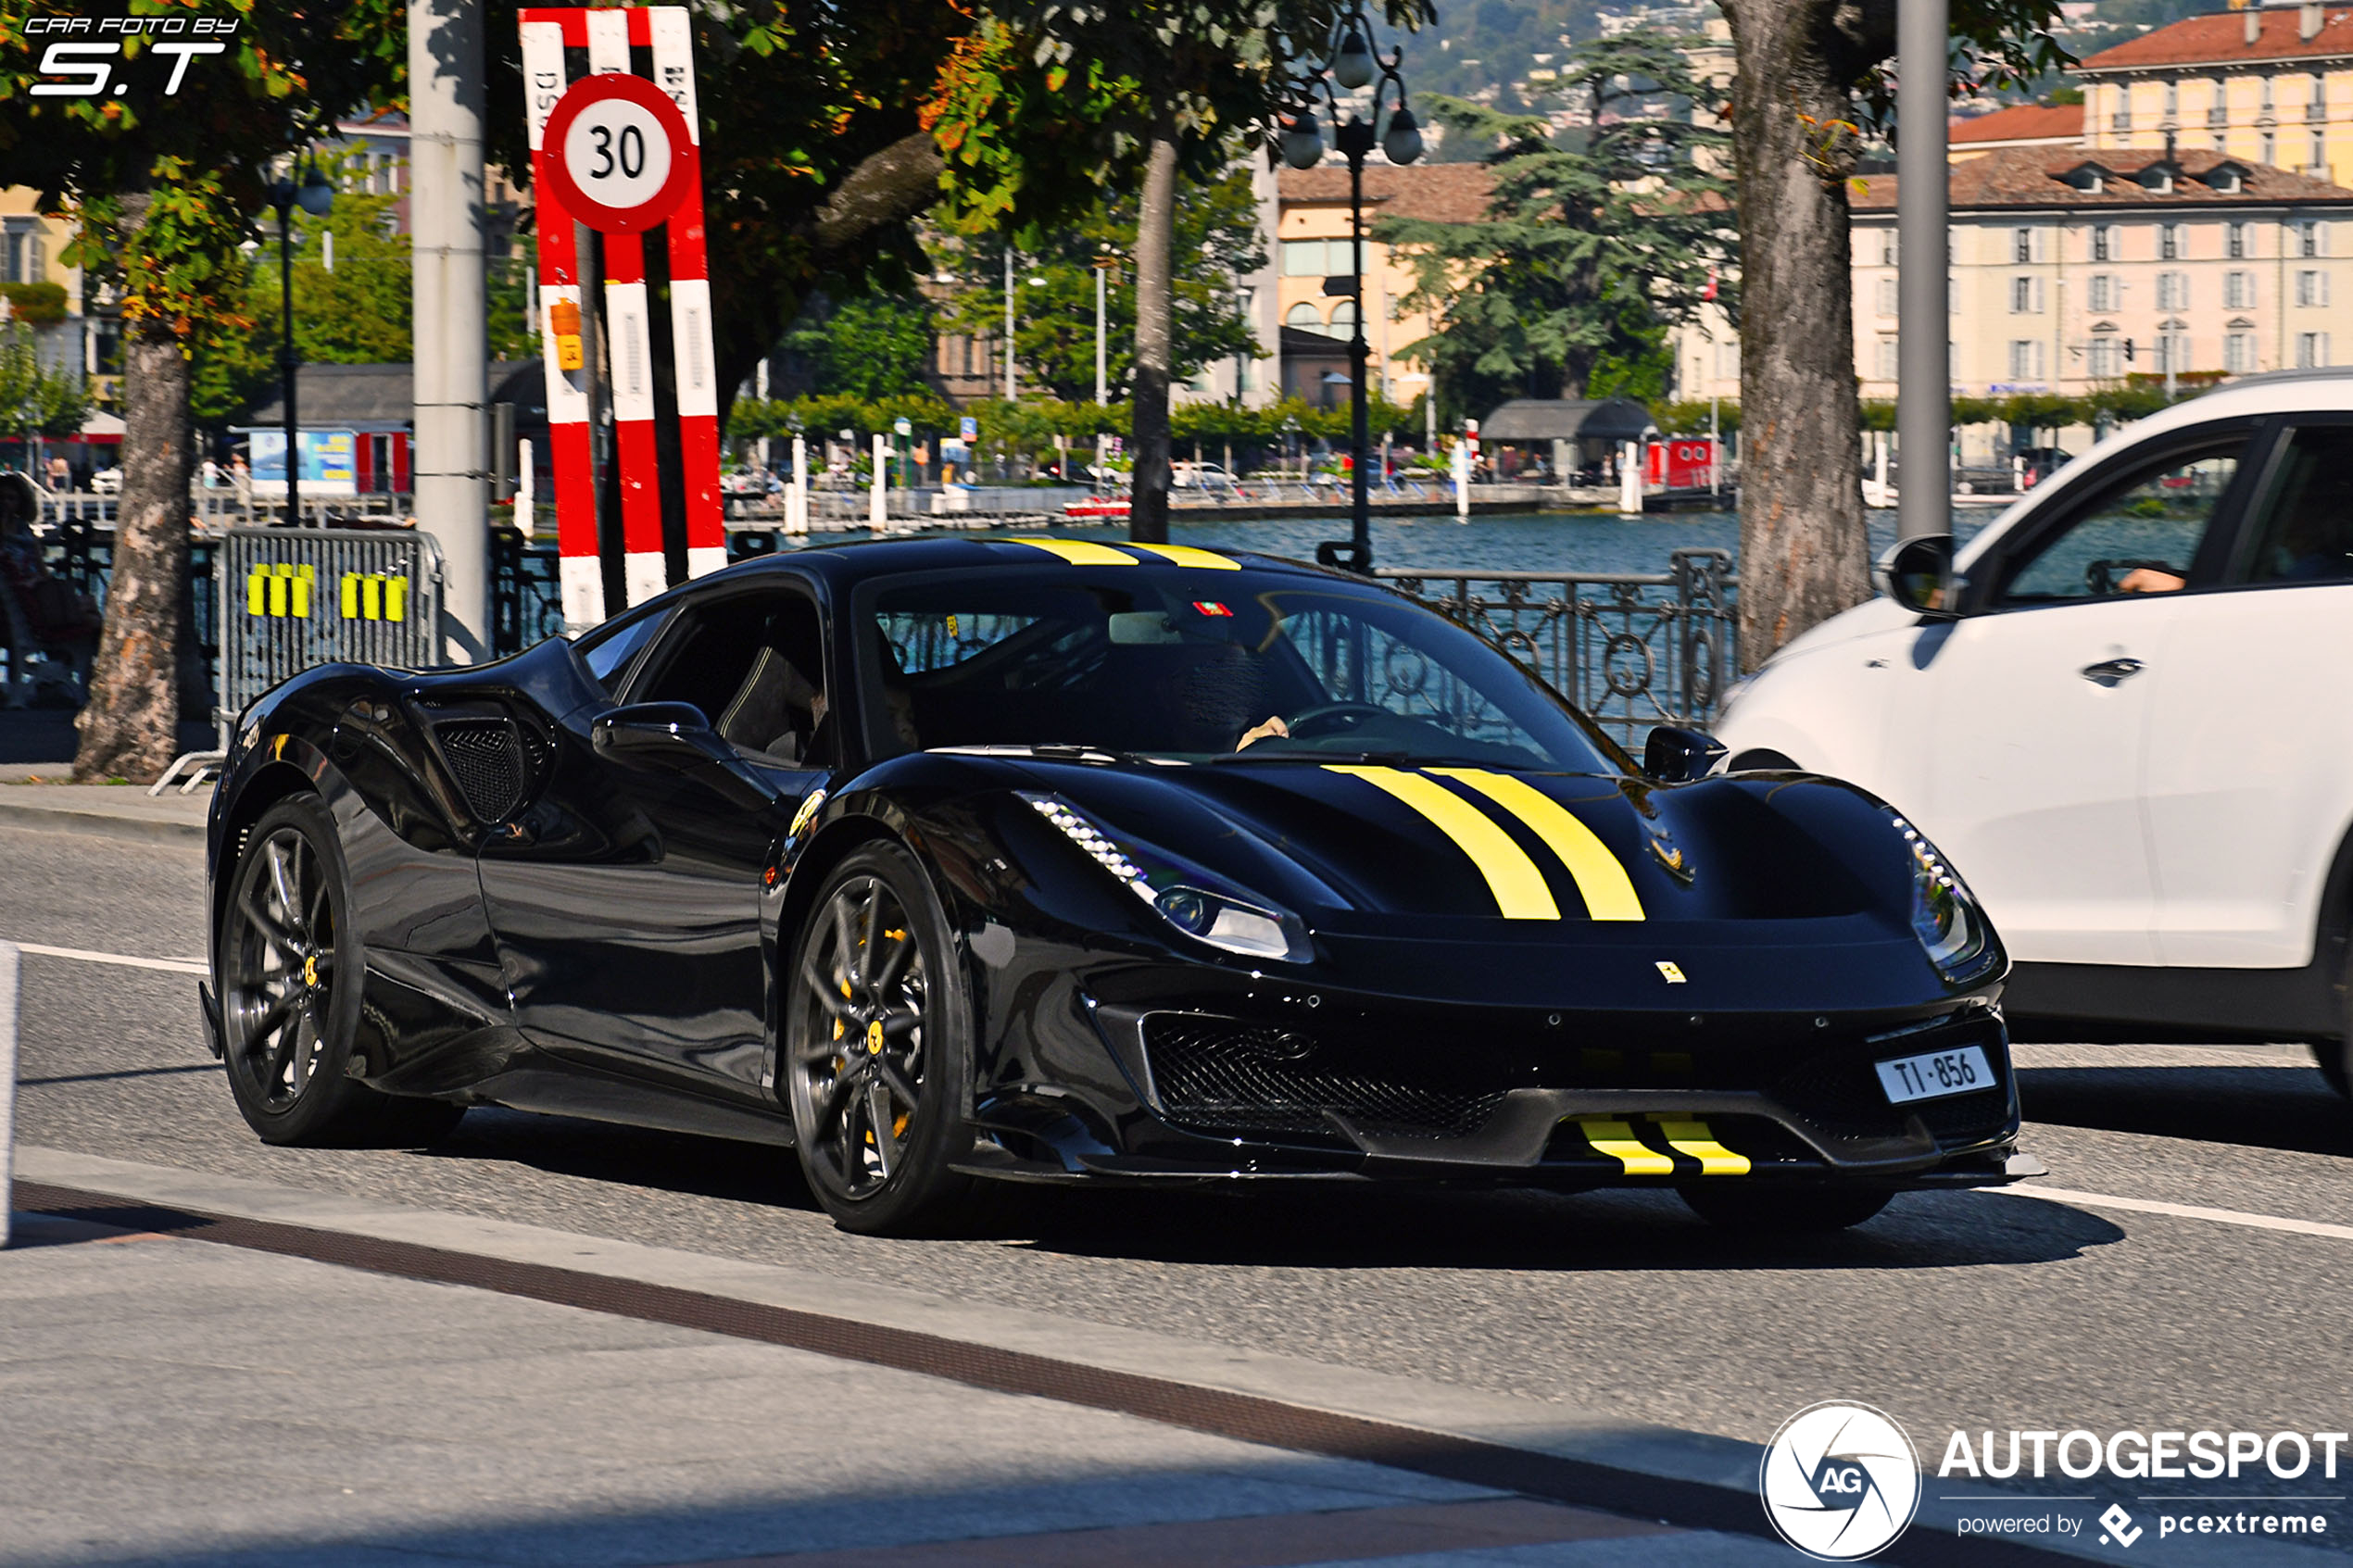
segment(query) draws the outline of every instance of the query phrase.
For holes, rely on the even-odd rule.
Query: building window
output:
[[[2179,87],[2177,82],[2169,82],[2164,84],[2164,115],[2168,120],[2177,119],[2179,111]]]
[[[1336,335],[1353,335],[1357,322],[1357,307],[1354,301],[1343,299],[1332,306],[1330,316],[1330,330]]]
[[[1285,240],[1282,244],[1282,273],[1287,276],[1312,277],[1350,276],[1354,272],[1353,248],[1349,239]]]
[[[2092,230],[2092,260],[2105,262],[2120,259],[2121,245],[2121,230],[2117,225],[2098,225]]]
[[[2231,309],[2247,309],[2255,307],[2255,293],[2254,273],[2245,270],[2231,270],[2224,275],[2224,307]]]
[[[2120,373],[2120,344],[2114,337],[2095,337],[2090,342],[2088,349],[2088,372],[2093,379],[2108,380],[2116,378]]]
[[[2044,344],[2037,340],[2013,340],[2009,345],[2009,378],[2014,383],[2039,381],[2044,373]]]
[[[1881,232],[1880,238],[1880,262],[1881,266],[1894,267],[1899,264],[1899,241],[1896,233],[1892,228]]]
[[[1876,315],[1882,317],[1894,317],[1899,315],[1899,281],[1894,277],[1882,277],[1877,280],[1875,287],[1876,304]]]
[[[2307,118],[2316,120],[2324,119],[2326,107],[2326,96],[2324,78],[2317,71],[2310,79],[2310,93]]]
[[[2235,221],[2226,224],[2226,248],[2228,257],[2233,259],[2243,259],[2248,255],[2248,226],[2246,222]]]
[[[2227,372],[2234,374],[2251,373],[2256,368],[2254,333],[2245,332],[2233,332],[2226,335],[2224,345],[2224,368]]]
[[[1882,336],[1877,340],[1876,351],[1878,379],[1884,381],[1895,381],[1900,377],[1899,340],[1893,336]]]
[[[2309,164],[2316,170],[2324,166],[2326,159],[2325,139],[2322,131],[2315,130],[2310,133]]]
[[[1320,332],[1324,325],[1322,316],[1315,305],[1307,301],[1301,301],[1293,305],[1285,315],[1284,322],[1285,326]]]
[[[2329,304],[2329,276],[2321,270],[2303,270],[2296,272],[2295,286],[2296,305],[2306,307],[2325,307]]]
[[[1737,342],[1718,343],[1715,346],[1715,375],[1718,381],[1738,379],[1740,372],[1740,353]]]
[[[2299,332],[2296,339],[2296,368],[2315,368],[2325,367],[2330,363],[2328,332]]]
[[[2324,226],[2316,220],[2306,220],[2293,224],[2294,255],[2302,257],[2317,257],[2326,254]]]
[[[2185,333],[2171,332],[2159,332],[2157,343],[2157,369],[2159,373],[2183,374],[2189,370],[2188,337]]]
[[[2013,259],[2015,264],[2029,264],[2036,259],[2034,253],[2034,229],[2020,226],[2013,231]]]
[[[42,238],[28,221],[8,224],[0,236],[0,282],[11,283],[35,283],[44,281],[45,263]]]
[[[2091,275],[2088,287],[2088,309],[2099,313],[2112,312],[2119,309],[2119,281],[2114,275],[2102,273]]]
[[[2177,223],[2167,223],[2159,225],[2159,259],[2172,260],[2182,258],[2185,246],[2184,226]]]
[[[2188,274],[2178,271],[2167,271],[2158,273],[2157,308],[2163,310],[2183,310],[2188,308]]]
[[[2017,276],[2010,280],[2010,312],[2016,314],[2037,314],[2043,311],[2043,279],[2032,276]]]
[[[2260,92],[2259,108],[2263,114],[2271,114],[2274,107],[2274,84],[2272,79],[2267,76],[2259,79]]]
[[[2266,130],[2260,133],[2259,144],[2259,161],[2266,165],[2272,165],[2276,163],[2276,137],[2272,132]]]

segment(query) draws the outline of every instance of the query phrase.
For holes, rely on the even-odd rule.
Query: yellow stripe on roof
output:
[[[1537,834],[1560,859],[1576,883],[1592,919],[1598,921],[1642,921],[1645,913],[1623,865],[1594,833],[1571,812],[1519,778],[1479,769],[1437,768],[1430,771],[1460,781],[1502,806]]]
[[[1136,557],[1106,545],[1088,541],[1021,537],[1008,539],[1001,542],[1028,546],[1056,556],[1073,566],[1124,566],[1139,564]]]
[[[1215,552],[1189,546],[1134,543],[1132,548],[1160,556],[1176,564],[1185,567],[1216,570],[1240,570],[1240,563]]]
[[[1560,913],[1543,877],[1532,859],[1486,814],[1428,776],[1379,766],[1327,765],[1327,771],[1360,778],[1399,799],[1435,825],[1467,855],[1486,881],[1503,916],[1509,919],[1558,920]]]
[[[1751,1161],[1745,1157],[1722,1146],[1703,1121],[1676,1119],[1662,1116],[1657,1118],[1662,1135],[1671,1148],[1699,1161],[1704,1175],[1743,1175],[1751,1173]]]

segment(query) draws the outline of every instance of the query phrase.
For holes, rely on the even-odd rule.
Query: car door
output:
[[[2216,554],[2228,536],[2217,524],[2236,504],[2249,427],[2239,425],[2178,433],[2119,458],[2008,530],[1971,565],[1959,621],[1925,631],[1914,657],[1931,717],[1922,754],[1931,761],[1906,806],[1976,888],[2018,960],[2039,962],[2143,965],[2157,963],[2155,881],[2140,794],[2151,666],[2186,594],[2220,572]]]
[[[583,1056],[605,1067],[696,1087],[758,1093],[766,1061],[765,982],[759,932],[761,877],[801,799],[824,780],[829,749],[819,606],[799,579],[779,574],[756,584],[686,601],[628,675],[622,703],[591,703],[567,718],[548,786],[508,837],[481,855],[483,889],[524,1031],[553,1049]],[[715,758],[616,746],[612,729],[651,704],[692,704],[726,745]]]
[[[2145,795],[2158,896],[2157,947],[2167,965],[2232,968],[2297,967],[2309,960],[2322,885],[2353,811],[2353,728],[2342,719],[2335,686],[2353,663],[2353,413],[2296,416],[2280,423],[2219,588],[2182,606],[2152,663]]]

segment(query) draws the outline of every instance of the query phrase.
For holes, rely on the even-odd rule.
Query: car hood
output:
[[[1894,878],[1907,875],[1885,809],[1844,785],[1816,780],[1715,779],[1671,786],[1632,777],[1436,765],[1417,767],[1300,760],[1182,766],[1024,763],[1034,789],[1059,797],[1118,837],[1202,865],[1236,884],[1281,900],[1327,933],[1373,935],[1495,933],[1501,925],[1531,936],[1563,925],[1828,919],[1890,912]]]

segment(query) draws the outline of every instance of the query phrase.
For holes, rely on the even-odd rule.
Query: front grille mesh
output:
[[[488,822],[503,821],[520,802],[525,786],[525,760],[521,734],[512,720],[498,718],[463,718],[442,721],[434,726],[434,734],[470,811],[479,820]]]
[[[1308,1036],[1223,1018],[1167,1013],[1148,1016],[1143,1031],[1152,1079],[1167,1120],[1188,1129],[1216,1135],[1276,1135],[1328,1139],[1334,1135],[1326,1114],[1337,1115],[1368,1134],[1384,1136],[1463,1137],[1481,1128],[1504,1098],[1502,1090],[1481,1092],[1339,1070],[1352,1064],[1333,1060],[1339,1054]]]
[[[1871,1054],[1827,1053],[1812,1058],[1781,1078],[1772,1088],[1773,1097],[1824,1133],[1842,1138],[1884,1138],[1903,1136],[1909,1118],[1917,1116],[1931,1134],[1944,1143],[1968,1142],[1997,1134],[2007,1123],[2009,1100],[2006,1060],[1998,1022],[1972,1021],[1865,1043]],[[1873,1059],[1953,1048],[1963,1044],[1983,1045],[1995,1069],[1994,1081],[1983,1090],[1900,1106],[1890,1105],[1873,1065]]]

